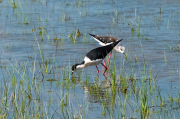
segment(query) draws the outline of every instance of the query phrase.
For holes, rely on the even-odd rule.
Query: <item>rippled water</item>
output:
[[[163,1],[148,1],[144,0],[126,1],[95,0],[91,1],[77,0],[72,1],[42,0],[35,1],[35,0],[26,1],[18,0],[0,1],[0,23],[1,55],[0,60],[1,72],[1,93],[3,94],[5,85],[12,86],[13,75],[18,87],[23,81],[30,85],[32,92],[38,89],[41,104],[46,111],[48,117],[61,118],[68,118],[68,115],[74,115],[74,117],[91,118],[120,118],[123,114],[124,110],[127,118],[140,118],[138,103],[133,100],[137,98],[131,95],[130,89],[127,97],[118,89],[116,95],[112,95],[111,87],[101,82],[106,80],[102,74],[103,70],[102,65],[98,65],[100,71],[99,78],[96,80],[96,70],[95,66],[89,67],[75,73],[75,82],[68,82],[68,72],[70,67],[74,64],[83,60],[87,52],[99,46],[97,42],[86,33],[91,33],[96,35],[113,36],[123,40],[122,43],[126,48],[127,60],[123,54],[113,52],[115,56],[116,73],[117,77],[124,74],[125,79],[129,81],[131,69],[133,69],[133,78],[137,80],[136,87],[141,86],[145,65],[147,72],[147,78],[155,81],[152,87],[156,87],[156,91],[148,97],[158,101],[152,105],[152,100],[148,101],[150,106],[155,106],[154,110],[159,112],[152,112],[150,118],[159,117],[165,118],[167,114],[160,110],[160,106],[159,97],[155,98],[154,95],[159,95],[167,105],[163,106],[164,110],[170,110],[173,117],[178,117],[178,111],[173,110],[174,107],[179,111],[178,101],[173,102],[173,109],[168,108],[170,97],[179,100],[179,79],[180,75],[179,71],[179,35],[180,27],[179,6],[180,2],[167,0]],[[60,105],[64,98],[68,106],[64,106],[64,113]],[[94,84],[100,85],[99,91],[94,91],[92,87],[97,86]],[[123,110],[124,101],[128,96],[127,107]],[[14,112],[10,109],[7,117],[13,117]],[[113,58],[112,56],[110,70],[114,71],[113,64]],[[36,93],[32,93],[32,99],[36,100]],[[11,88],[9,88],[9,99],[11,96]],[[32,106],[37,103],[30,100]],[[49,79],[55,79],[55,81],[45,81]],[[128,83],[128,88],[132,86],[132,83]],[[103,111],[103,105],[105,105],[106,112]],[[9,107],[15,108],[9,102]],[[26,85],[23,92],[27,92]],[[76,35],[79,29],[80,36]],[[31,105],[28,110],[31,110]],[[149,110],[153,111],[151,107]],[[110,80],[111,76],[107,79]]]

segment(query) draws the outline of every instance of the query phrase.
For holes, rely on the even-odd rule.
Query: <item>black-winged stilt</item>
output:
[[[98,43],[102,46],[105,46],[113,43],[118,41],[119,39],[115,37],[111,36],[99,36],[87,33],[90,35],[98,42],[100,42]],[[125,52],[125,47],[123,46],[119,43],[119,44],[114,47],[114,48],[116,51],[124,54]],[[112,52],[112,50],[108,59],[108,63],[109,63]],[[105,61],[103,60],[104,65],[105,65]]]
[[[120,39],[122,40],[118,40],[118,41],[108,45],[101,47],[96,48],[87,53],[87,54],[84,59],[84,61],[79,64],[78,63],[72,66],[72,75],[76,70],[80,69],[90,66],[96,65],[97,71],[97,77],[99,72],[97,65],[100,64],[100,63],[105,67],[105,70],[103,74],[105,77],[105,73],[107,69],[107,67],[103,64],[101,62],[103,61],[103,60],[109,52],[111,52],[114,47],[121,41],[124,39]]]

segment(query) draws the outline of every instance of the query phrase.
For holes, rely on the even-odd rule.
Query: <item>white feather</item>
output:
[[[108,43],[106,43],[106,44],[93,37],[97,42],[99,42],[100,45],[103,46],[109,45],[113,43],[114,42]]]

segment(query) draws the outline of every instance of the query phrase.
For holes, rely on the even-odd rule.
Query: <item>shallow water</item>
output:
[[[135,86],[138,91],[141,86],[144,79],[144,66],[146,67],[147,73],[147,79],[155,80],[156,83],[147,84],[148,89],[153,86],[154,90],[148,92],[149,101],[149,105],[155,108],[148,108],[151,112],[149,118],[167,117],[178,117],[179,104],[177,100],[179,100],[179,79],[180,75],[179,71],[179,27],[180,23],[179,10],[180,1],[143,1],[137,0],[133,2],[129,1],[103,1],[99,0],[89,1],[77,0],[60,2],[56,0],[23,1],[17,0],[0,2],[0,36],[2,47],[0,51],[1,53],[0,63],[1,69],[1,94],[4,95],[5,85],[9,85],[8,97],[10,102],[12,93],[16,90],[13,89],[13,76],[15,80],[17,91],[22,83],[31,87],[32,95],[31,99],[26,99],[27,106],[26,110],[34,110],[33,105],[37,104],[36,97],[40,98],[41,112],[46,112],[47,114],[42,113],[42,117],[66,118],[70,117],[83,118],[116,118],[120,117],[133,118],[141,118],[139,111],[140,101],[135,102],[136,98],[131,89],[133,82],[128,81],[130,78],[131,67],[133,70],[133,79],[137,79]],[[95,66],[91,66],[75,73],[75,81],[69,81],[69,77],[68,72],[70,67],[74,64],[83,60],[87,52],[99,46],[97,42],[86,33],[89,33],[105,36],[114,36],[124,41],[120,42],[126,47],[127,60],[123,54],[112,52],[115,57],[116,74],[118,84],[116,94],[113,95],[111,87],[108,83],[101,82],[106,80],[102,74],[104,70],[101,65],[98,65],[100,71],[99,78],[96,80],[96,70]],[[120,91],[122,87],[119,76],[123,74],[128,84],[127,95]],[[11,118],[16,114],[14,105],[10,103],[7,106],[12,108],[2,111],[1,116],[5,111],[9,113],[5,116]],[[107,80],[111,80],[112,76],[110,74],[114,72],[113,59],[112,56],[109,76]],[[28,90],[26,86],[22,87],[22,94],[27,95]],[[160,108],[160,96],[165,104]],[[173,103],[170,109],[170,105],[171,98],[177,99]],[[75,34],[79,30],[81,34],[79,37]],[[126,109],[124,106],[126,99],[128,99]],[[45,81],[49,79],[54,79],[57,81]],[[168,109],[172,113],[165,113]],[[61,103],[65,100],[64,107]],[[29,111],[29,115],[34,112]],[[102,110],[104,106],[106,111]],[[118,18],[116,15],[118,10]],[[37,96],[36,90],[39,94]]]

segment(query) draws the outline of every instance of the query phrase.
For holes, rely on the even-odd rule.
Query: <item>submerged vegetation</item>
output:
[[[137,2],[130,3],[126,1],[104,1],[100,0],[90,1],[81,0],[67,1],[33,0],[29,1],[15,0],[10,0],[4,1],[0,0],[0,16],[1,21],[0,28],[0,34],[2,42],[0,66],[1,70],[1,81],[0,90],[1,94],[0,101],[0,118],[70,118],[74,119],[101,118],[140,118],[144,119],[151,118],[179,118],[180,103],[179,80],[180,76],[179,59],[179,19],[178,12],[179,14],[178,4],[173,2],[172,4],[159,5],[155,2]],[[99,77],[96,76],[96,68],[90,67],[78,71],[71,77],[71,66],[76,62],[80,62],[85,54],[92,49],[100,45],[90,37],[87,33],[91,33],[101,35],[113,36],[124,39],[122,43],[126,48],[125,55],[113,51],[113,57],[108,65],[106,57],[105,61],[108,68],[105,78],[102,74],[104,70],[101,65],[98,65],[99,71]]]

